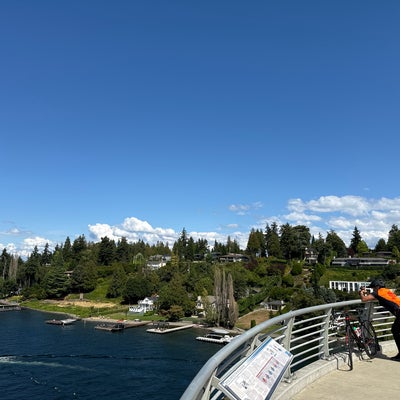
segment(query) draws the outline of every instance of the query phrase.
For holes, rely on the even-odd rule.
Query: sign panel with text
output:
[[[271,338],[268,338],[236,369],[223,379],[220,383],[224,389],[224,393],[234,400],[266,400],[270,398],[293,359],[293,355],[277,342]]]

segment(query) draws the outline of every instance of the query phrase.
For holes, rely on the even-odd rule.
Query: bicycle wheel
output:
[[[351,326],[347,326],[346,329],[346,344],[348,352],[348,361],[349,369],[352,370],[353,368],[353,359],[354,343],[354,339],[353,334],[351,330],[352,329]]]
[[[361,336],[366,354],[368,355],[368,357],[372,358],[376,355],[379,350],[379,345],[375,330],[371,322],[367,321],[362,325],[361,330]]]

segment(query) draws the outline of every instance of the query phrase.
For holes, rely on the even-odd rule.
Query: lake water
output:
[[[0,312],[0,396],[2,400],[38,399],[42,400],[69,399],[97,399],[178,400],[188,385],[207,360],[221,348],[217,345],[196,341],[195,337],[204,334],[202,330],[194,328],[162,335],[147,333],[148,326],[137,327],[114,333],[94,329],[95,323],[82,321],[66,326],[49,325],[44,322],[55,315],[28,310],[21,311]]]

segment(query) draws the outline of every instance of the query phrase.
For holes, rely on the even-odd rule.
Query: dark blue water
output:
[[[137,327],[114,333],[94,329],[95,323],[80,321],[68,326],[58,326],[46,324],[45,320],[54,318],[54,314],[49,314],[27,310],[22,311],[0,312],[0,399],[5,400],[36,399],[99,399],[178,400],[192,379],[208,359],[221,348],[217,345],[196,341],[195,337],[204,332],[197,329],[189,329],[162,335],[153,334],[146,332],[147,327]]]

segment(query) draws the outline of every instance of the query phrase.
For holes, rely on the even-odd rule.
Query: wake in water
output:
[[[28,354],[26,355],[6,355],[0,356],[0,363],[10,363],[17,359],[21,359],[34,358],[38,359],[43,358],[49,358],[54,359],[58,358],[62,359],[67,358],[76,359],[74,358],[83,359],[105,359],[120,360],[143,361],[156,361],[162,360],[164,363],[166,360],[174,362],[187,362],[191,360],[183,357],[182,358],[159,356],[142,356],[116,355],[94,354],[40,354],[34,355]]]
[[[0,364],[28,365],[31,366],[43,366],[55,368],[63,368],[75,370],[87,371],[91,371],[91,369],[80,366],[75,366],[63,364],[55,362],[51,362],[35,361],[25,360],[28,358],[36,358],[41,356],[11,356],[7,355],[8,356],[0,356]],[[19,359],[21,357],[24,359]]]

